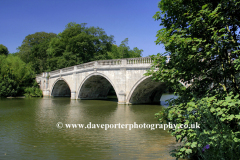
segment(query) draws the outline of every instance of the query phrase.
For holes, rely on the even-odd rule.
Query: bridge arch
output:
[[[160,82],[152,81],[151,76],[144,76],[135,83],[129,93],[126,101],[128,104],[145,103],[160,103],[160,99],[162,95],[162,94],[166,88],[166,86],[164,82]]]
[[[159,104],[162,94],[167,88],[166,84],[163,82],[152,81],[151,78],[151,76],[145,76],[141,78],[133,85],[127,97],[126,102],[127,104],[146,103],[155,103]],[[180,81],[179,81],[180,82],[178,83],[187,88],[191,85],[186,82]],[[142,96],[140,92],[142,91],[148,94],[146,94],[142,93]],[[150,88],[148,91],[148,87]]]
[[[61,78],[56,79],[52,86],[50,96],[55,97],[71,97],[71,90],[69,86],[70,86],[66,80],[60,77]]]
[[[96,72],[91,74],[84,78],[79,87],[77,93],[77,98],[80,99],[107,99],[107,96],[109,91],[112,86],[114,90],[118,99],[119,99],[118,96],[116,87],[109,77],[102,73]]]

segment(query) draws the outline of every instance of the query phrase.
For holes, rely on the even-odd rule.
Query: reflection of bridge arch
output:
[[[68,82],[66,80],[62,78],[58,78],[53,84],[51,90],[51,96],[56,97],[71,97],[71,92]]]
[[[91,74],[90,74],[86,77],[84,79],[80,85],[77,92],[77,98],[80,99],[106,99],[109,91],[112,86],[116,93],[118,93],[114,84],[106,75],[101,73],[96,72]],[[117,96],[118,98],[118,95]]]

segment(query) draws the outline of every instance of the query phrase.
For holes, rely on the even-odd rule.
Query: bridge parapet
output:
[[[65,68],[64,69],[63,67],[62,72],[66,72],[73,71],[74,70],[74,66],[69,67]]]
[[[152,57],[143,57],[141,58],[128,58],[127,60],[127,64],[147,64],[145,63],[150,64],[154,61],[150,58]]]
[[[59,70],[51,71],[50,74],[51,75],[59,74],[60,72],[60,68]]]
[[[35,77],[38,78],[44,77],[44,78],[48,77],[49,73],[48,75],[48,72],[44,72],[40,74],[35,75],[37,76]],[[55,72],[55,71],[54,70],[54,72]]]
[[[69,67],[56,70],[49,72],[49,74],[45,72],[45,73],[40,74],[36,75],[36,78],[44,77],[45,74],[47,74],[50,76],[57,75],[62,73],[71,72],[77,70],[79,70],[89,68],[97,68],[103,66],[101,67],[112,66],[119,66],[126,67],[136,65],[136,66],[140,64],[140,65],[144,64],[150,67],[153,60],[150,58],[152,57],[142,57],[138,58],[134,58],[118,59],[104,60],[94,61],[77,65]],[[170,60],[170,56],[166,56],[167,58],[166,62],[168,63]]]
[[[97,61],[98,65],[121,65],[122,63],[122,59],[113,59],[111,60],[103,60]]]
[[[90,62],[86,63],[85,63],[77,65],[76,64],[77,68],[77,69],[90,68],[94,66],[95,65],[95,61]]]

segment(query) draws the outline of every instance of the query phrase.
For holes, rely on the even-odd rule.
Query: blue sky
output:
[[[156,11],[159,11],[158,6],[159,0],[84,0],[1,0],[0,7],[0,15],[1,19],[0,28],[0,43],[6,46],[11,54],[12,53],[17,52],[16,48],[21,45],[22,41],[27,35],[42,31],[47,32],[52,32],[57,34],[63,31],[69,22],[86,23],[88,27],[91,26],[103,28],[107,35],[113,35],[116,43],[118,45],[126,38],[130,39],[128,44],[131,49],[137,47],[144,50],[143,57],[159,53],[165,52],[163,45],[156,45],[155,43],[157,31],[161,28],[159,25],[161,21],[156,21],[152,18]]]

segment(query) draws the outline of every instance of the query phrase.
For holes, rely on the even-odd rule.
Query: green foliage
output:
[[[138,47],[133,48],[133,49],[132,51],[128,45],[127,47],[128,43],[128,38],[126,38],[126,39],[122,41],[120,45],[118,46],[114,44],[112,46],[111,51],[107,52],[107,58],[109,59],[113,59],[130,58],[141,57],[143,50],[136,48]]]
[[[30,87],[26,87],[24,90],[25,94],[23,94],[27,97],[42,97],[43,96],[42,91],[39,87],[39,86],[36,81],[32,84],[34,85]]]
[[[125,58],[140,57],[143,50],[140,50],[136,47],[132,50],[127,46],[128,40],[127,38],[118,46],[114,44],[113,35],[108,36],[102,28],[96,27],[86,27],[86,23],[78,24],[71,22],[66,27],[64,31],[58,34],[59,35],[51,40],[49,47],[47,51],[49,58],[47,63],[49,68],[48,70],[54,70],[75,65],[92,61],[99,60],[112,59]]]
[[[201,129],[185,129],[169,130],[175,136],[177,141],[183,142],[183,146],[174,151],[174,156],[180,158],[192,157],[194,156],[200,159],[238,159],[240,151],[239,116],[239,85],[239,70],[240,64],[239,57],[240,53],[239,49],[240,45],[239,33],[240,21],[239,13],[240,9],[240,3],[234,0],[230,1],[226,0],[216,1],[191,1],[163,0],[158,4],[161,12],[157,12],[154,17],[157,20],[161,20],[161,25],[165,27],[160,29],[157,34],[157,44],[164,44],[166,53],[153,56],[153,68],[145,75],[152,75],[154,80],[166,82],[169,86],[174,87],[176,93],[180,96],[178,99],[170,101],[170,106],[162,112],[157,114],[159,118],[160,122],[168,121],[177,124],[190,124],[196,122],[200,123]],[[184,88],[179,85],[180,82],[191,84],[188,88]],[[171,56],[170,62],[166,64],[166,54]],[[211,147],[206,149],[207,144]],[[158,68],[156,72],[155,68]]]
[[[8,55],[9,53],[9,52],[6,46],[5,46],[1,44],[0,45],[0,55]]]
[[[114,45],[113,35],[108,36],[102,28],[96,27],[86,27],[86,23],[78,24],[72,22],[67,24],[65,30],[57,35],[53,33],[39,32],[26,36],[22,43],[22,45],[18,47],[19,52],[14,54],[20,57],[25,63],[29,63],[33,68],[36,74],[38,74],[46,71],[50,71],[71,66],[88,62],[98,60],[125,58],[140,57],[143,50],[141,50],[136,47],[132,50],[127,45],[128,41],[127,37],[119,46]]]
[[[31,86],[34,83],[35,79],[35,73],[32,69],[32,65],[24,63],[18,56],[8,55],[9,56],[1,55],[0,56],[0,97],[17,96],[22,95],[24,94],[24,90],[27,86]]]
[[[3,76],[5,77],[0,77],[0,97],[12,97],[16,96],[20,89],[19,85],[12,79],[7,75]]]
[[[106,53],[111,50],[111,48],[113,41],[113,36],[107,36],[104,30],[98,27],[86,27],[86,24],[69,23],[63,32],[58,34],[58,36],[52,39],[50,43],[49,47],[47,51],[49,57],[48,63],[50,67],[48,68],[51,70],[67,67],[96,60],[106,59]]]
[[[47,70],[48,68],[48,66],[46,64],[48,58],[47,51],[49,44],[50,40],[58,35],[54,34],[56,33],[37,32],[36,33],[27,35],[22,43],[22,45],[18,47],[19,53],[16,54],[26,63],[30,63],[32,65],[33,69],[36,73],[37,74],[41,73]]]
[[[200,124],[200,128],[184,128],[170,129],[171,134],[176,137],[176,142],[183,142],[183,145],[177,149],[173,151],[172,155],[179,158],[189,158],[194,156],[199,159],[209,159],[213,160],[224,159],[237,159],[240,155],[240,107],[239,109],[240,104],[239,95],[235,96],[231,92],[228,96],[216,96],[201,98],[194,98],[187,103],[181,103],[177,105],[172,105],[172,103],[177,103],[178,99],[171,101],[171,106],[160,112],[156,114],[156,115],[161,123],[170,122],[178,125],[182,124],[190,126],[190,124]],[[210,145],[210,148],[203,151],[204,146]]]

